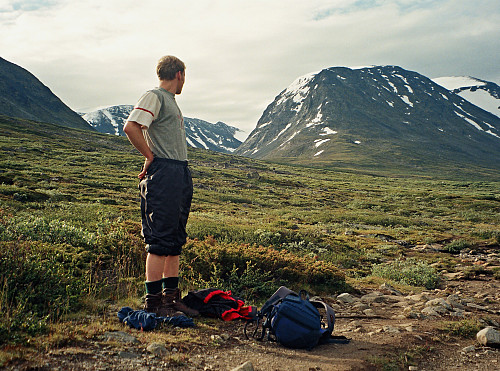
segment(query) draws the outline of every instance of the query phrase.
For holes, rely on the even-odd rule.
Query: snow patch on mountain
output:
[[[310,90],[309,82],[317,75],[317,71],[313,73],[307,74],[296,79],[286,90],[281,93],[281,97],[276,104],[278,106],[287,100],[291,98],[297,105],[294,109],[297,113],[301,110],[303,101],[306,97]]]
[[[325,150],[322,150],[314,154],[314,157],[321,155],[324,151]]]
[[[328,142],[329,141],[330,141],[329,137],[328,139],[317,139],[314,141],[315,145],[316,148],[323,144],[324,143]]]
[[[240,133],[240,129],[229,126],[221,122],[214,124],[199,119],[184,117],[184,121],[186,133],[186,140],[188,145],[195,148],[201,148],[226,153],[234,152],[242,142],[235,136]],[[133,109],[133,105],[119,105],[99,109],[88,113],[81,113],[81,116],[92,126],[98,131],[104,133],[124,136],[123,128],[130,113]]]
[[[328,135],[337,134],[337,131],[332,130],[328,127],[326,127],[321,130],[323,131],[319,133],[319,135],[324,136],[324,135]]]

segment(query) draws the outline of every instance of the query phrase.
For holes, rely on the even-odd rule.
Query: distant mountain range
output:
[[[187,142],[189,146],[196,148],[202,148],[225,153],[230,153],[240,146],[241,142],[233,136],[240,130],[238,128],[232,127],[220,122],[213,124],[200,119],[184,117]],[[133,107],[132,105],[118,105],[100,109],[87,113],[81,113],[82,117],[93,127],[99,132],[116,135],[124,136],[123,127]]]
[[[76,113],[67,106],[30,72],[19,66],[0,58],[0,115],[21,118],[41,122],[45,122],[78,129],[95,130],[104,133],[118,135],[124,135],[123,126],[133,106],[129,105],[115,106],[100,109],[93,112],[82,114]],[[188,145],[198,148],[202,148],[227,153],[233,152],[242,142],[233,136],[240,130],[220,122],[213,124],[199,119],[185,118],[185,122]]]
[[[92,130],[91,126],[76,113],[67,106],[30,72],[19,66],[0,58],[0,113],[7,116],[27,119],[37,121],[57,124],[63,126],[81,129]]]
[[[332,67],[300,77],[278,95],[263,113],[255,128],[242,145],[235,135],[240,129],[218,122],[214,124],[198,119],[185,117],[187,140],[189,146],[261,159],[312,166],[367,170],[411,171],[421,169],[460,169],[481,167],[500,170],[500,87],[495,83],[470,77],[447,77],[432,80],[418,73],[395,66],[370,66],[356,68]],[[0,58],[0,114],[81,129],[93,130],[114,135],[123,135],[123,125],[133,107],[129,105],[112,106],[87,113],[78,114],[69,108],[32,74],[21,67]]]
[[[376,168],[417,168],[437,165],[464,166],[468,164],[500,168],[500,117],[466,100],[459,95],[470,92],[475,94],[481,86],[487,87],[494,99],[499,85],[482,81],[474,92],[463,87],[456,93],[420,74],[395,66],[371,66],[357,68],[333,67],[301,77],[280,93],[266,109],[252,132],[235,153],[247,157],[321,166]]]

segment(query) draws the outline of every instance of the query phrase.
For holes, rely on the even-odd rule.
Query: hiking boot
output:
[[[146,294],[144,309],[145,311],[151,313],[155,313],[159,317],[173,317],[183,315],[183,313],[178,311],[174,309],[172,304],[168,305],[165,305],[162,293],[156,294]]]
[[[163,299],[165,304],[170,305],[175,309],[190,317],[195,317],[199,315],[199,311],[188,307],[187,305],[182,302],[181,297],[181,293],[179,288],[174,289],[163,289]]]

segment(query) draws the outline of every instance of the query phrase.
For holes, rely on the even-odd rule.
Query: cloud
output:
[[[175,54],[187,64],[187,83],[178,100],[184,115],[213,122],[220,121],[240,127],[249,133],[268,104],[298,76],[325,68],[342,65],[393,64],[433,77],[448,75],[470,75],[480,78],[500,82],[499,60],[500,4],[497,0],[484,0],[479,3],[462,0],[308,0],[253,0],[204,0],[164,1],[145,0],[138,2],[129,0],[47,1],[1,1],[0,6],[0,44],[1,56],[27,69],[38,77],[72,108],[134,103],[144,91],[156,85],[155,66],[157,59],[164,54]]]

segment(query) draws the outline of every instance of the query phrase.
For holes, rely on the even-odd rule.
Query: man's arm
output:
[[[124,132],[127,136],[132,145],[145,157],[145,162],[142,171],[138,176],[141,180],[145,175],[148,169],[154,158],[153,153],[147,144],[142,132],[142,125],[134,121],[127,121],[123,129]]]

